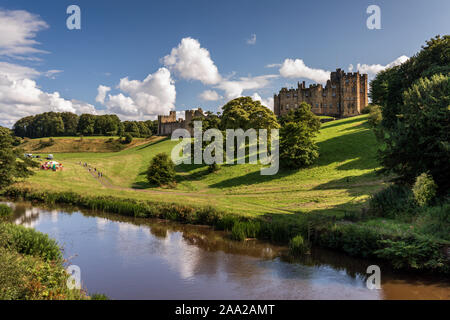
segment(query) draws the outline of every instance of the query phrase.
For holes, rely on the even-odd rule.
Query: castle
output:
[[[292,89],[282,88],[279,94],[274,96],[274,113],[278,116],[285,115],[289,110],[297,108],[303,101],[310,104],[313,112],[317,115],[331,116],[341,118],[359,115],[368,103],[368,75],[358,73],[345,73],[342,69],[337,69],[336,72],[332,72],[330,77],[324,89],[321,84],[310,85],[307,89],[304,81],[298,84],[298,89]]]
[[[204,114],[201,108],[195,110],[185,110],[185,120],[181,119],[181,118],[177,120],[176,115],[176,111],[170,111],[169,116],[161,115],[158,116],[158,129],[157,134],[160,136],[169,136],[177,129],[184,129],[188,130],[193,135],[193,129],[190,124],[191,124],[193,119],[197,117],[204,117]]]

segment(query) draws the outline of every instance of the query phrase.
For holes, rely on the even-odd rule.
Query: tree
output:
[[[312,164],[319,157],[318,147],[314,140],[315,137],[320,128],[320,120],[311,111],[311,107],[306,103],[302,103],[295,111],[293,110],[281,120],[283,124],[280,130],[280,163],[284,168],[291,169],[298,169]]]
[[[64,135],[67,136],[75,136],[77,132],[77,129],[79,117],[75,114],[70,112],[64,112],[60,114],[60,115],[64,124]]]
[[[279,128],[276,116],[271,110],[261,104],[260,101],[253,101],[251,97],[242,97],[229,101],[222,109],[221,124],[222,130],[231,129],[236,129],[240,128],[244,130],[253,129],[267,129],[267,130]]]
[[[175,182],[176,175],[174,163],[166,153],[160,153],[155,156],[151,161],[150,165],[147,171],[147,179],[150,185],[159,186],[169,185]]]
[[[10,130],[2,127],[0,127],[0,190],[12,184],[19,178],[24,178],[34,173],[29,169],[37,166],[37,163],[25,157],[22,150],[13,148],[13,138],[11,135]]]
[[[448,83],[450,75],[450,35],[442,37],[438,36],[428,41],[421,51],[401,65],[386,70],[378,74],[371,84],[370,94],[373,102],[381,106],[381,121],[376,128],[377,137],[381,144],[379,152],[379,160],[383,167],[381,171],[386,174],[396,174],[399,182],[413,183],[415,178],[423,172],[429,172],[439,187],[441,192],[447,192],[449,188],[449,165],[450,161],[449,152],[449,87]]]
[[[129,144],[133,141],[133,137],[130,133],[126,133],[125,136],[124,142],[125,144]]]
[[[424,172],[429,172],[442,191],[447,191],[450,187],[450,86],[450,76],[435,75],[430,78],[422,78],[403,94],[404,104],[400,107],[396,130],[389,130],[384,127],[384,148],[379,151],[380,159],[383,168],[382,172],[397,174],[404,182],[413,183],[417,176]]]
[[[77,133],[81,135],[84,135],[89,136],[94,134],[95,130],[95,116],[91,114],[82,114],[79,119],[78,125],[77,128]]]

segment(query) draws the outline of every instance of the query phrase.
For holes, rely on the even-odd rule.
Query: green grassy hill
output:
[[[110,152],[116,152],[145,144],[158,139],[155,137],[147,139],[139,138],[134,138],[130,144],[121,144],[118,137],[104,137],[96,136],[94,137],[57,137],[51,138],[54,142],[50,144],[50,138],[32,139],[26,140],[20,147],[28,153],[64,153],[87,152],[101,153]]]
[[[248,215],[272,214],[276,213],[291,214],[322,212],[339,215],[349,211],[359,210],[369,195],[377,191],[384,184],[374,172],[378,165],[375,159],[376,149],[376,140],[366,121],[366,115],[323,124],[321,131],[317,139],[320,149],[320,157],[317,163],[312,167],[296,171],[282,171],[274,176],[261,176],[257,165],[224,165],[218,173],[208,174],[206,166],[177,166],[179,176],[177,186],[173,189],[151,188],[145,182],[145,171],[152,157],[158,153],[165,152],[169,154],[176,143],[166,139],[141,144],[119,152],[99,153],[85,152],[56,154],[56,160],[62,162],[66,169],[61,172],[39,171],[22,184],[39,190],[72,191],[89,195],[112,195],[124,197],[190,204],[211,205],[233,213]],[[103,183],[96,179],[83,167],[78,164],[86,162],[101,171],[105,177]]]

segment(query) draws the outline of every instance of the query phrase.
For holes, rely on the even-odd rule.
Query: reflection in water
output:
[[[54,210],[34,208],[27,204],[15,204],[14,222],[47,233],[64,247],[64,255],[73,264],[80,266],[82,279],[89,292],[102,292],[115,299],[406,299],[417,298],[450,299],[450,284],[441,279],[417,279],[397,274],[382,266],[382,290],[368,290],[365,285],[366,278],[365,269],[374,262],[361,259],[355,259],[339,253],[324,250],[314,249],[311,255],[296,261],[287,256],[284,248],[257,241],[251,241],[242,243],[228,240],[224,233],[215,231],[208,227],[182,225],[170,222],[129,218],[114,215],[66,209]]]

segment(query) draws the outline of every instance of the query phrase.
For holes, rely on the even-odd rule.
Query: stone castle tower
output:
[[[176,119],[176,111],[170,111],[169,115],[158,115],[158,136],[169,136],[177,129],[185,129],[193,133],[193,130],[190,125],[193,119],[200,117],[204,117],[203,109],[199,108],[196,110],[185,110],[185,119],[179,118],[181,119]]]
[[[368,103],[368,75],[358,73],[345,73],[342,69],[337,69],[336,72],[332,72],[330,78],[327,82],[325,88],[320,84],[311,85],[307,89],[304,81],[298,84],[298,89],[292,89],[282,88],[278,95],[274,95],[274,112],[278,117],[287,113],[292,109],[295,109],[303,102],[310,104],[313,112],[317,115],[323,115],[341,118],[359,115]]]

